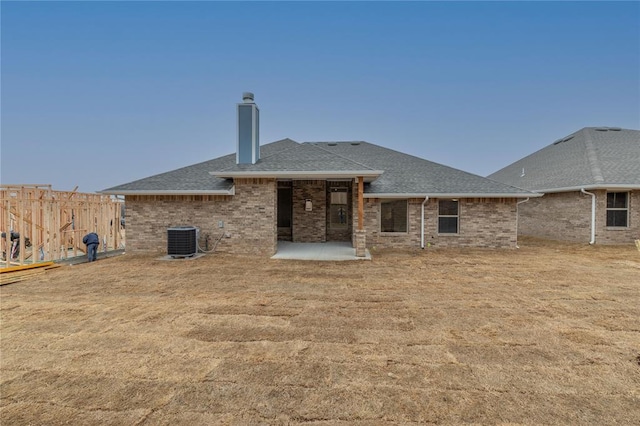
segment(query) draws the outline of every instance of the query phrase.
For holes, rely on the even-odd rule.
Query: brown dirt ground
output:
[[[524,240],[519,250],[471,250],[377,251],[372,262],[313,262],[254,259],[215,254],[188,261],[159,261],[158,255],[134,256],[129,254],[80,265],[61,267],[31,280],[0,287],[1,339],[0,422],[4,425],[34,424],[131,425],[289,424],[306,423],[317,425],[342,424],[640,424],[640,254],[634,246],[603,247]]]

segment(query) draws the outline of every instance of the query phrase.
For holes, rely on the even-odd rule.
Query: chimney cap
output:
[[[250,92],[243,92],[242,96],[243,102],[248,103],[253,103],[254,101],[254,94]]]

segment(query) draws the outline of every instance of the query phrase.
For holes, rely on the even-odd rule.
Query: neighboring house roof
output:
[[[538,195],[522,189],[376,145],[361,141],[339,142],[314,142],[298,143],[289,139],[261,146],[261,159],[255,164],[236,164],[234,154],[100,191],[109,194],[233,194],[233,178],[246,177],[271,177],[285,179],[324,179],[351,178],[362,175],[365,179],[365,197],[373,198],[414,197],[512,197],[521,198]]]
[[[640,131],[608,127],[587,127],[558,140],[536,152],[488,176],[488,178],[514,186],[538,192],[552,192],[573,191],[583,189],[640,189]]]

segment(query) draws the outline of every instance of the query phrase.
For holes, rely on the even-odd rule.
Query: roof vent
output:
[[[356,146],[360,145],[360,142],[351,142],[351,145]]]
[[[331,146],[337,146],[337,143],[329,143],[326,145]]]
[[[574,138],[574,136],[573,135],[560,139],[556,140],[553,144],[553,145],[557,145],[561,143],[566,142]]]
[[[609,127],[609,131],[620,131],[623,130],[619,127]]]

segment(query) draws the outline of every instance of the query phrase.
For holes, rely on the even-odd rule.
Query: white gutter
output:
[[[612,190],[636,190],[640,189],[640,184],[620,184],[612,183],[610,184],[596,184],[580,186],[566,187],[555,188],[541,189],[536,189],[535,192],[544,193],[549,193],[566,192],[588,190],[595,190],[599,189]]]
[[[587,192],[584,188],[581,188],[581,192],[585,194],[590,195],[592,198],[591,217],[591,239],[589,243],[592,246],[595,242],[595,231],[596,209],[596,197],[594,193]]]
[[[429,198],[429,196],[426,196],[424,201],[422,202],[421,207],[421,248],[424,249],[425,247],[424,239],[425,233],[424,228],[425,230],[425,221],[424,217],[425,211],[425,205]]]
[[[524,193],[365,193],[363,198],[395,199],[420,198],[428,197],[433,198],[503,198],[519,198],[542,197],[544,193],[528,192]]]
[[[519,205],[527,202],[531,199],[529,198],[527,198],[523,200],[516,203],[516,248],[519,248],[518,243],[518,232],[519,212]]]

